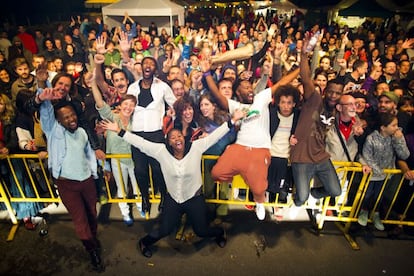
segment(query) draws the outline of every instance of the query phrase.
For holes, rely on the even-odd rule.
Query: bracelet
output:
[[[125,135],[126,131],[123,129],[122,128],[118,134],[118,136],[123,137]]]
[[[203,72],[203,77],[206,78],[207,76],[211,76],[211,72],[209,71],[205,72]]]
[[[234,121],[233,123],[232,119],[231,119],[227,121],[228,128],[231,129],[234,125]]]

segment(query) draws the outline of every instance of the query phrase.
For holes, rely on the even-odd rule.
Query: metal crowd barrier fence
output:
[[[21,202],[61,203],[46,166],[46,160],[42,160],[35,154],[12,154],[0,160],[1,173],[0,178],[0,203],[4,204],[13,226],[9,234],[8,240],[12,240],[18,224],[18,220],[13,209],[12,205]],[[371,176],[363,174],[361,164],[354,162],[333,162],[337,172],[342,188],[342,194],[334,199],[326,198],[315,204],[308,201],[304,206],[307,210],[317,211],[318,217],[314,218],[314,224],[318,231],[323,229],[325,221],[334,221],[354,250],[360,248],[350,233],[351,224],[357,222],[359,213]],[[412,205],[414,196],[412,183],[404,181],[400,170],[392,169],[385,169],[386,178],[374,206],[374,210],[381,207],[382,223],[389,225],[414,226],[414,220],[412,214]],[[206,202],[212,204],[243,205],[255,205],[254,201],[248,199],[249,188],[240,175],[236,175],[231,183],[221,183],[215,182],[211,179],[209,171],[219,156],[204,155],[201,163],[203,182],[203,190],[206,197]],[[130,192],[124,188],[138,183],[122,183],[127,185],[121,185],[123,197],[119,198],[116,192],[116,185],[105,177],[102,192],[105,199],[100,203],[136,203],[141,202],[140,194],[135,197],[131,196]],[[277,197],[275,202],[267,202],[264,206],[282,208],[288,208],[294,205],[292,197],[285,203],[279,203]],[[151,203],[159,203],[160,197],[157,193],[151,179],[149,195]],[[107,159],[116,159],[119,168],[121,158],[130,158],[130,155],[120,154],[108,154]],[[241,199],[234,196],[236,190],[245,192],[245,197]],[[369,222],[372,222],[373,211],[369,217]],[[119,169],[120,178],[122,181],[122,170]],[[105,162],[101,166],[105,169]]]

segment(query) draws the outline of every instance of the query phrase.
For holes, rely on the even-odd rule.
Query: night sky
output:
[[[49,22],[47,21],[68,20],[72,14],[73,15],[89,11],[84,6],[84,0],[11,0],[7,1],[7,5],[3,5],[0,10],[1,20],[2,22],[7,21],[13,24],[27,24],[28,21],[32,24],[44,24]]]

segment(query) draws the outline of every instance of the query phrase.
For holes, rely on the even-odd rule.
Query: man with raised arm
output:
[[[265,194],[268,184],[267,178],[270,161],[270,154],[271,140],[269,130],[269,104],[272,100],[272,96],[280,85],[284,85],[290,83],[299,73],[298,69],[285,76],[270,88],[263,90],[254,96],[252,83],[248,80],[241,80],[236,86],[236,94],[238,101],[228,99],[219,92],[213,78],[210,73],[210,65],[209,61],[205,60],[201,62],[201,67],[209,87],[221,108],[232,113],[239,108],[247,111],[247,116],[242,120],[235,144],[230,145],[220,157],[211,172],[213,179],[226,182],[231,182],[234,175],[240,174],[249,186],[256,203],[256,214],[259,220],[264,220],[266,211],[263,204],[265,200]],[[263,67],[265,72],[270,70],[270,64],[266,61]]]
[[[311,73],[308,58],[309,51],[306,50],[310,39],[306,36],[301,54],[300,69],[300,74],[304,89],[304,100],[302,104],[301,112],[293,138],[290,138],[296,140],[291,147],[290,156],[296,192],[294,199],[295,206],[300,206],[305,203],[309,196],[310,190],[310,182],[313,177],[317,176],[323,186],[311,189],[311,193],[314,198],[322,198],[328,196],[337,196],[341,194],[341,188],[329,154],[325,149],[326,145],[325,140],[326,132],[329,127],[333,127],[333,122],[335,118],[329,110],[325,110],[322,97],[316,90],[311,78]],[[343,85],[340,83],[333,83],[327,87],[325,93],[329,94],[338,95],[338,99],[342,95]]]

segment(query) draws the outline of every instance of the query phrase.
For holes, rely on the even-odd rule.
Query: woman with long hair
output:
[[[34,197],[34,192],[28,176],[26,172],[25,166],[22,160],[17,158],[11,158],[10,163],[13,167],[12,169],[6,159],[1,159],[0,164],[0,176],[7,186],[12,197]],[[0,156],[4,157],[11,153],[18,153],[18,141],[16,133],[15,120],[15,110],[9,98],[4,94],[0,94]],[[32,222],[31,218],[35,216],[43,208],[42,204],[35,202],[12,202],[12,207],[16,213],[16,217],[23,220],[27,229],[31,230],[35,228],[35,226]],[[14,170],[16,178],[12,175]],[[21,195],[21,190],[25,194]]]
[[[199,107],[201,115],[198,121],[203,132],[202,136],[204,137],[211,134],[216,129],[224,122],[230,118],[230,114],[219,108],[210,92],[200,96]],[[227,146],[235,141],[236,135],[235,127],[233,128],[216,143],[206,150],[204,154],[209,155],[221,155]],[[204,160],[205,167],[204,182],[205,193],[207,198],[214,197],[215,185],[215,181],[212,179],[210,171],[217,161],[215,160]],[[224,204],[215,205],[215,215],[218,217],[227,215],[228,211],[228,206]],[[228,185],[222,184],[220,187],[220,198],[227,198],[229,190]]]

